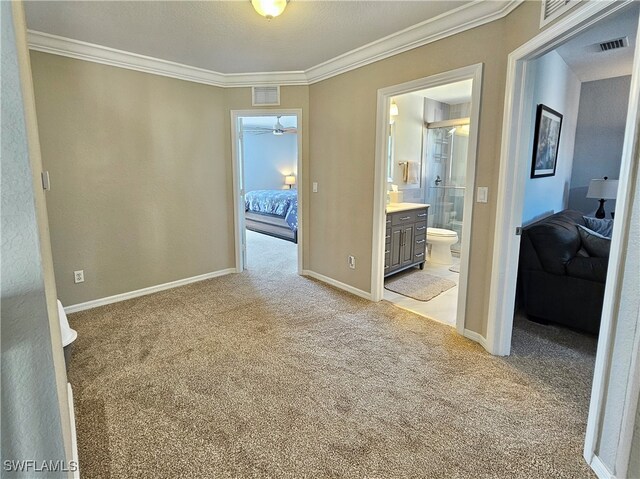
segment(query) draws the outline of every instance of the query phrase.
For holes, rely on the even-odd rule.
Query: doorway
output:
[[[302,148],[301,109],[283,110],[231,110],[231,119],[233,174],[236,273],[251,267],[251,263],[282,262],[289,258],[298,274],[302,273],[302,195],[299,187],[302,170],[301,152]]]
[[[447,304],[447,312],[438,316],[428,303],[434,299],[421,296],[422,305],[413,299],[393,298],[400,306],[456,327],[458,333],[474,335],[464,329],[466,305],[471,223],[475,182],[477,131],[480,107],[482,63],[379,90],[378,97],[372,272],[372,296],[375,301],[394,296],[385,289],[385,277],[401,269],[415,268],[411,262],[404,262],[399,269],[389,272],[389,256],[393,257],[392,249],[393,241],[387,238],[387,213],[391,214],[400,203],[410,208],[423,207],[426,220],[424,226],[420,221],[421,210],[416,210],[415,236],[401,233],[403,246],[415,243],[412,256],[415,264],[426,269],[428,274],[437,278],[423,278],[436,284],[436,289],[443,289],[444,280],[450,282],[448,292],[437,296],[436,300]],[[423,227],[450,236],[444,240],[449,244],[459,243],[450,256],[452,264],[436,264],[434,243],[423,249],[434,238],[417,229]],[[412,111],[413,123],[419,122],[417,129],[419,138],[407,144],[402,110],[405,106]]]
[[[609,255],[590,402],[583,455],[588,464],[602,477],[626,477],[633,425],[637,407],[638,375],[637,347],[639,338],[637,327],[639,302],[636,288],[629,290],[628,283],[637,284],[637,275],[629,274],[628,265],[637,263],[637,249],[628,248],[632,214],[631,204],[637,196],[634,184],[637,180],[638,128],[640,88],[640,55],[636,30],[629,36],[630,44],[635,46],[631,69],[631,82],[617,193],[615,217]],[[531,142],[536,106],[532,100],[534,89],[529,73],[534,61],[617,13],[638,19],[638,6],[632,2],[608,3],[595,2],[585,5],[510,54],[508,64],[498,195],[498,201],[487,333],[487,350],[496,355],[510,354],[520,240],[519,235],[524,203],[525,180],[532,172]],[[622,297],[625,290],[624,307]]]

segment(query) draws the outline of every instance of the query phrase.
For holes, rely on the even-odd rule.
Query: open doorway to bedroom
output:
[[[300,114],[299,110],[261,110],[257,111],[232,111],[234,198],[235,202],[234,217],[236,229],[236,270],[240,272],[246,270],[265,273],[272,271],[299,273],[301,269],[301,220],[300,196],[298,186],[301,169],[300,153],[301,149]]]

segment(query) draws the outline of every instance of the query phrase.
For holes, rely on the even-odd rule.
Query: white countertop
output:
[[[391,203],[386,206],[386,213],[393,213],[401,211],[405,211],[430,207],[430,205],[428,204],[402,202],[404,203]]]

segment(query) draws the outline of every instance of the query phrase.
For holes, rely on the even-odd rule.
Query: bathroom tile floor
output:
[[[425,271],[431,274],[451,280],[455,282],[457,286],[446,291],[427,302],[421,301],[384,289],[383,299],[401,308],[450,326],[455,327],[456,323],[458,292],[459,274],[448,270],[452,265],[441,265],[431,264],[427,261],[425,265]],[[461,259],[454,257],[454,264],[459,264]]]

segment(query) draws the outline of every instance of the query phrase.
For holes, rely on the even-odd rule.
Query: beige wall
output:
[[[51,173],[52,189],[47,198],[58,295],[66,306],[228,268],[234,267],[230,109],[251,108],[250,88],[225,89],[35,52],[31,56],[44,167]],[[307,109],[308,87],[289,87],[282,90],[283,107]],[[73,284],[73,270],[85,271],[85,283]]]
[[[485,335],[488,310],[488,300],[493,249],[502,119],[508,53],[538,33],[540,6],[539,2],[525,2],[508,17],[320,82],[310,87],[310,106],[312,130],[310,138],[311,172],[309,180],[319,182],[319,192],[311,195],[310,216],[312,220],[310,227],[311,238],[309,264],[310,269],[365,291],[370,292],[373,214],[373,186],[375,151],[377,89],[478,63],[484,64],[477,164],[477,185],[489,187],[489,203],[475,204],[472,225],[467,313],[467,328]],[[351,253],[357,257],[357,270],[348,269],[347,258]]]
[[[310,89],[310,107],[313,130],[311,136],[311,181],[319,181],[319,192],[312,195],[310,233],[311,237],[310,268],[314,270],[365,291],[370,291],[373,212],[373,188],[375,149],[377,89],[482,62],[484,71],[478,152],[477,184],[490,186],[490,203],[475,205],[473,218],[467,327],[484,333],[496,203],[494,194],[497,186],[499,127],[501,120],[507,57],[503,52],[505,34],[504,21],[501,20],[387,59],[313,85]],[[349,270],[346,259],[350,253],[357,257],[357,270]]]
[[[251,109],[250,88],[218,88],[34,52],[32,58],[39,123],[45,165],[52,174],[53,188],[48,197],[55,267],[60,297],[68,305],[233,267],[233,226],[231,172],[230,109]],[[476,204],[473,219],[467,328],[485,333],[496,204],[495,199],[507,53],[537,32],[539,5],[526,2],[506,18],[306,87],[282,87],[282,108],[303,108],[303,175],[300,181],[304,205],[304,267],[365,291],[370,291],[376,98],[379,88],[482,62],[484,71],[476,184],[490,186],[489,204]],[[85,284],[73,284],[73,270],[85,269]],[[357,270],[349,270],[346,257],[352,253],[357,259]],[[319,182],[319,193],[309,193],[311,180]]]
[[[251,106],[251,88],[231,88],[225,89],[226,101],[226,115],[228,123],[225,138],[230,138],[230,110],[258,110],[281,109],[302,109],[302,176],[298,172],[297,187],[302,195],[302,213],[300,217],[302,224],[303,252],[303,267],[309,264],[309,204],[308,191],[310,191],[309,174],[310,163],[309,146],[310,131],[309,116],[309,86],[290,86],[281,88],[281,106],[272,108],[268,107],[259,108]],[[226,153],[231,159],[231,144],[229,139]]]

